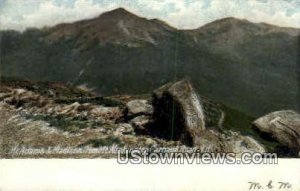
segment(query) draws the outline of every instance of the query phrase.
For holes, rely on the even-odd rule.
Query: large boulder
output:
[[[199,98],[191,84],[188,80],[182,80],[175,83],[169,83],[165,85],[154,91],[153,97],[154,115],[155,124],[156,124],[153,128],[155,134],[161,137],[172,140],[179,140],[185,144],[192,146],[196,144],[195,140],[200,137],[205,128],[204,116],[202,106],[200,102]]]
[[[281,145],[286,147],[290,149],[290,154],[297,155],[300,149],[300,114],[294,111],[290,110],[284,110],[282,111],[278,111],[270,113],[264,116],[259,118],[253,122],[253,127],[261,133],[264,137],[268,137],[274,139],[280,143]]]
[[[139,100],[135,100],[129,101],[126,105],[126,116],[130,118],[138,115],[152,115],[153,113],[153,109],[152,105],[148,104],[147,100],[143,100],[137,99]]]

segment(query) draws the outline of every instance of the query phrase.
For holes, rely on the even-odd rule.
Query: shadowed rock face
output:
[[[175,83],[169,83],[154,91],[153,97],[154,115],[155,120],[157,124],[154,126],[154,130],[158,136],[161,136],[173,140],[179,140],[188,145],[195,145],[195,140],[201,136],[203,130],[205,130],[205,126],[203,110],[198,97],[189,81],[185,80],[182,80]]]
[[[281,111],[278,111],[270,113],[258,119],[253,122],[254,128],[260,132],[265,135],[267,135],[279,142],[282,146],[288,147],[292,152],[298,153],[300,149],[300,114],[294,111],[290,110],[285,110]]]

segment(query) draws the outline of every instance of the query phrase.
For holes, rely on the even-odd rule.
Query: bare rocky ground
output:
[[[121,101],[129,98],[127,97],[119,97],[120,102],[115,102],[121,106],[106,106],[90,103],[79,104],[81,103],[70,101],[75,98],[65,97],[63,91],[65,87],[61,87],[47,90],[48,96],[35,90],[31,91],[14,86],[10,84],[7,86],[2,83],[0,97],[0,128],[1,146],[0,152],[1,158],[24,157],[33,157],[26,154],[19,156],[14,156],[10,151],[17,148],[38,148],[43,149],[59,147],[60,148],[82,148],[87,149],[102,146],[108,146],[115,145],[119,146],[136,147],[167,146],[174,146],[179,145],[179,141],[166,141],[146,136],[136,136],[132,126],[123,122],[118,123],[117,120],[121,120],[123,114],[121,109],[122,105]],[[110,157],[110,154],[101,153],[95,154],[68,154],[60,153],[62,154],[34,155],[35,157]],[[89,93],[82,90],[75,90],[86,97],[91,97]],[[54,90],[56,97],[52,95]],[[73,91],[72,96],[76,95]]]
[[[234,152],[239,155],[243,152],[267,152],[265,146],[250,136],[246,136],[234,131],[221,129],[225,116],[223,112],[219,112],[219,120],[214,119],[202,107],[201,100],[194,91],[190,83],[185,80],[164,86],[156,90],[152,99],[148,96],[125,96],[99,97],[88,91],[59,84],[51,83],[40,83],[28,81],[15,81],[9,80],[1,83],[0,92],[0,158],[106,158],[115,157],[117,153],[103,152],[89,152],[109,146],[124,148],[147,148],[151,149],[160,148],[193,148],[205,152]],[[211,126],[213,120],[215,120],[216,127]],[[37,150],[50,151],[56,152],[37,152]],[[23,149],[29,151],[24,153]]]

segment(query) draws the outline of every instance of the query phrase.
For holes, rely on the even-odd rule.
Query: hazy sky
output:
[[[300,0],[0,0],[0,29],[10,29],[23,30],[27,27],[38,27],[49,26],[64,22],[70,22],[87,18],[92,18],[102,13],[119,7],[123,7],[132,12],[144,17],[151,18],[158,18],[165,21],[171,25],[178,28],[189,29],[197,28],[209,22],[225,17],[230,17],[244,18],[254,22],[265,22],[276,25],[300,28]]]

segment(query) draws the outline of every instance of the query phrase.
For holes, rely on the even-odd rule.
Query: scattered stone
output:
[[[150,138],[146,138],[145,143],[146,146],[151,147],[156,147],[157,146],[157,142],[154,140]]]
[[[290,154],[297,156],[298,153],[300,149],[300,114],[294,111],[290,110],[281,110],[283,111],[278,111],[270,113],[264,116],[259,118],[253,122],[253,125],[254,129],[258,130],[264,138],[266,137],[274,139],[280,143],[281,145],[286,147],[290,149]]]
[[[13,95],[15,95],[19,96],[28,91],[24,89],[16,89],[13,91]]]
[[[68,105],[62,108],[61,114],[69,114],[73,111],[77,111],[77,108],[81,105],[77,102],[74,103],[69,105]]]
[[[224,143],[225,143],[227,148],[225,149],[229,152],[233,152],[237,154],[235,155],[240,158],[241,154],[246,152],[249,153],[265,153],[266,151],[264,147],[257,141],[256,140],[249,136],[244,136],[236,132],[233,132],[229,131],[230,135],[223,139]]]
[[[241,154],[246,152],[251,153],[265,153],[266,151],[264,147],[257,141],[251,137],[249,136],[244,136],[237,132],[229,131],[226,132],[226,134],[223,134],[214,130],[208,130],[204,132],[203,132],[202,136],[194,141],[196,141],[196,142],[195,146],[198,147],[201,152],[214,152],[212,153],[221,152],[232,152],[236,154],[236,157],[241,157]]]
[[[119,107],[110,107],[98,106],[94,106],[96,107],[92,107],[94,108],[90,110],[90,113],[92,116],[99,117],[106,119],[117,119],[121,117],[122,115],[122,113]]]
[[[184,143],[191,146],[195,144],[195,139],[201,136],[201,135],[205,129],[205,124],[203,110],[199,98],[194,89],[189,81],[185,80],[182,80],[175,83],[169,83],[165,85],[154,91],[153,97],[154,115],[157,130],[156,134],[161,137],[172,140],[179,140]]]
[[[0,101],[2,101],[6,98],[11,96],[11,93],[0,93]]]
[[[101,128],[97,128],[98,131],[104,134],[108,133],[107,132],[107,129],[102,127]]]
[[[127,104],[125,112],[121,106],[117,107],[107,107],[93,102],[87,103],[82,103],[83,101],[74,102],[73,99],[67,102],[58,103],[55,99],[55,92],[49,92],[47,95],[41,94],[31,89],[30,90],[11,88],[2,88],[0,95],[0,113],[2,117],[0,119],[2,128],[7,130],[10,136],[14,136],[10,143],[19,142],[22,144],[36,146],[38,147],[61,144],[67,146],[71,145],[78,146],[90,139],[96,140],[103,136],[113,136],[112,142],[119,142],[127,146],[144,147],[154,147],[158,146],[165,147],[183,146],[189,148],[192,146],[202,152],[235,152],[238,157],[245,152],[255,153],[253,152],[265,153],[265,148],[253,138],[248,136],[244,136],[239,133],[230,131],[225,133],[221,132],[216,128],[218,125],[220,130],[224,121],[225,112],[220,118],[219,123],[215,123],[206,129],[205,126],[203,110],[200,101],[191,84],[186,80],[182,80],[175,83],[169,83],[154,91],[152,102],[153,106],[145,100],[138,99],[130,101],[133,97],[125,97],[122,103]],[[296,156],[300,157],[300,116],[297,112],[289,111],[282,111],[274,112],[258,119],[253,123],[256,129],[263,134],[274,139]],[[14,129],[14,133],[9,132]]]

